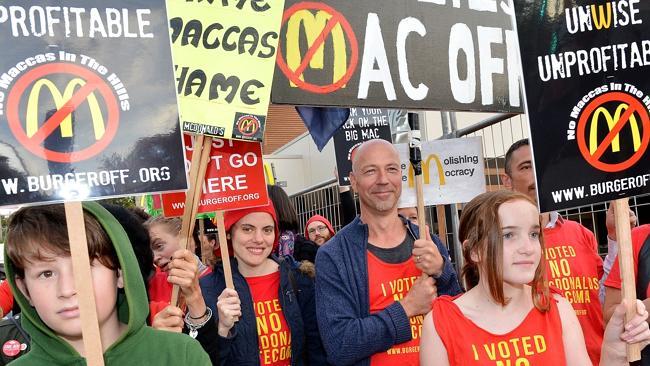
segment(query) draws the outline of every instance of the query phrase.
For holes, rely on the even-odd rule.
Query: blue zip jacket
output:
[[[315,311],[314,290],[314,280],[301,271],[297,262],[290,257],[278,258],[272,255],[271,259],[279,263],[280,279],[279,302],[291,333],[291,365],[297,366],[308,365],[327,365],[325,354],[318,330]],[[237,260],[231,259],[234,286],[240,298],[242,315],[237,323],[233,327],[228,338],[221,337],[216,334],[217,339],[216,347],[210,347],[209,353],[214,365],[229,365],[256,366],[260,365],[260,351],[258,341],[257,326],[252,297],[249,287],[245,279],[238,271]],[[200,279],[200,285],[205,302],[212,310],[215,322],[218,323],[218,313],[216,308],[217,298],[226,287],[222,265],[216,264],[213,272]]]
[[[376,353],[385,351],[394,345],[409,341],[411,337],[411,328],[409,320],[400,302],[395,302],[380,312],[370,314],[367,255],[368,227],[357,217],[317,251],[316,264],[316,305],[319,327],[329,362],[335,365],[353,365],[366,366],[370,365],[370,356]],[[444,266],[441,274],[436,280],[438,295],[455,295],[462,292],[457,276],[450,262],[448,251],[437,236],[431,236],[444,260]],[[418,227],[407,221],[407,233],[418,239]]]

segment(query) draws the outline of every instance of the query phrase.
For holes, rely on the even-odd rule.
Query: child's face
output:
[[[154,255],[154,262],[157,267],[166,272],[169,271],[167,267],[174,252],[180,249],[180,245],[178,235],[170,233],[165,225],[155,225],[149,228],[149,231],[151,243],[150,245]]]
[[[17,285],[35,309],[44,323],[60,336],[70,341],[78,341],[81,337],[81,323],[78,298],[73,274],[71,257],[53,255],[47,260],[33,260],[27,264],[24,273],[24,279],[16,278]],[[104,333],[105,328],[119,326],[116,303],[117,297],[117,289],[123,287],[122,277],[118,276],[118,272],[103,265],[99,260],[95,259],[91,264],[91,272],[98,319],[100,326],[100,332]]]
[[[530,283],[534,278],[535,272],[539,264],[541,255],[539,215],[536,207],[527,201],[519,200],[504,203],[499,207],[498,212],[501,228],[503,235],[503,282],[515,285],[521,285]]]
[[[231,228],[231,232],[234,255],[241,262],[250,267],[255,267],[263,263],[270,254],[272,250],[275,239],[275,225],[271,215],[264,212],[255,212],[247,215],[241,219]]]

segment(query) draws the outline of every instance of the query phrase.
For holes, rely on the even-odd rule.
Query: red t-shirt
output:
[[[394,302],[403,298],[409,291],[413,283],[423,273],[416,267],[412,256],[407,262],[396,264],[391,264],[382,261],[377,257],[367,250],[370,305],[370,312],[375,313],[383,310]],[[381,366],[398,365],[402,366],[419,365],[419,347],[423,317],[421,315],[410,318],[412,336],[411,340],[394,346],[384,352],[374,354],[371,358],[371,366]]]
[[[640,268],[639,257],[642,249],[646,243],[650,243],[650,224],[646,224],[633,229],[632,234],[633,255],[635,276],[636,282],[640,282],[643,283],[642,288],[646,288],[644,294],[637,293],[637,298],[644,299],[650,297],[650,279],[647,274],[639,278],[639,266]],[[621,289],[621,278],[618,257],[617,257],[613,265],[608,277],[604,283],[605,286]],[[644,259],[643,264],[648,263]],[[644,270],[645,274],[650,271]],[[636,292],[640,292],[638,288]]]
[[[502,334],[493,334],[481,328],[465,316],[457,305],[453,302],[454,298],[447,296],[442,296],[433,301],[432,310],[434,326],[446,349],[450,366],[479,365],[483,366],[506,365],[544,365],[561,366],[566,364],[562,333],[562,325],[556,302],[552,300],[549,311],[543,312],[533,308],[520,324],[508,333]]]
[[[283,366],[291,364],[291,333],[282,310],[279,299],[280,279],[280,272],[277,271],[268,275],[246,278],[252,296],[256,318],[257,329],[260,354],[260,364],[263,366]]]
[[[2,311],[2,316],[6,315],[12,310],[13,306],[13,295],[10,287],[8,281],[4,280],[4,281],[0,282],[0,307]]]
[[[589,357],[594,365],[599,365],[604,328],[602,308],[598,295],[599,291],[599,281],[603,274],[603,263],[597,251],[597,243],[592,232],[576,222],[559,218],[554,228],[544,228],[546,275],[550,287],[554,288],[569,301],[574,309],[582,328]]]

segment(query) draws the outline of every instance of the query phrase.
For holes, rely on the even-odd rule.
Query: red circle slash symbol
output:
[[[589,164],[602,171],[609,172],[618,172],[629,168],[639,161],[643,156],[647,148],[650,141],[650,116],[648,111],[640,101],[631,95],[623,92],[610,92],[600,95],[591,101],[580,115],[577,127],[577,140],[579,149],[582,155]],[[625,126],[632,123],[631,119],[634,115],[640,117],[642,128],[642,135],[640,144],[637,150],[623,161],[616,163],[605,162],[601,160],[602,156]],[[598,123],[598,119],[594,118],[594,113],[599,108],[610,102],[628,106],[625,110],[609,129],[609,131],[605,138],[599,143],[595,151],[591,152],[587,145],[585,131],[588,124],[593,123]],[[636,125],[636,116],[635,120],[633,128],[638,128]],[[612,118],[611,115],[607,118]]]
[[[102,152],[110,143],[116,134],[119,122],[119,115],[118,102],[109,85],[100,77],[88,69],[77,65],[66,63],[58,62],[39,66],[32,69],[19,79],[9,93],[7,101],[7,118],[9,127],[16,138],[24,147],[37,156],[49,161],[67,163],[82,161],[90,158]],[[108,115],[104,133],[98,140],[89,146],[76,151],[66,152],[55,151],[45,148],[43,144],[46,139],[59,128],[63,121],[81,105],[96,89],[105,101]],[[26,123],[20,116],[20,103],[28,87],[38,80],[54,74],[68,74],[82,79],[85,83],[61,106],[57,106],[57,110],[40,126],[35,134],[28,136],[24,127]]]
[[[289,19],[301,10],[323,12],[331,16],[320,33],[309,47],[307,51],[302,57],[300,65],[293,71],[288,67],[281,50],[281,45],[278,45],[277,56],[277,65],[286,77],[299,88],[313,93],[324,94],[330,93],[339,89],[345,85],[351,78],[357,66],[359,53],[357,39],[350,24],[341,13],[329,6],[321,3],[311,2],[300,2],[287,9],[284,13],[282,21],[282,28],[286,25]],[[342,77],[330,84],[324,85],[319,85],[302,80],[303,74],[305,70],[313,58],[337,25],[340,25],[350,46],[350,60],[347,66],[346,71]]]

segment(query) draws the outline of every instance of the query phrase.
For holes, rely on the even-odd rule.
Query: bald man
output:
[[[431,301],[439,294],[456,295],[462,291],[450,262],[447,250],[437,237],[419,240],[418,227],[397,215],[397,203],[401,193],[401,172],[399,155],[391,144],[383,140],[370,140],[357,148],[350,177],[352,188],[359,193],[360,215],[328,241],[317,253],[316,301],[318,322],[329,362],[338,365],[419,365],[418,353],[423,315],[430,311]]]

